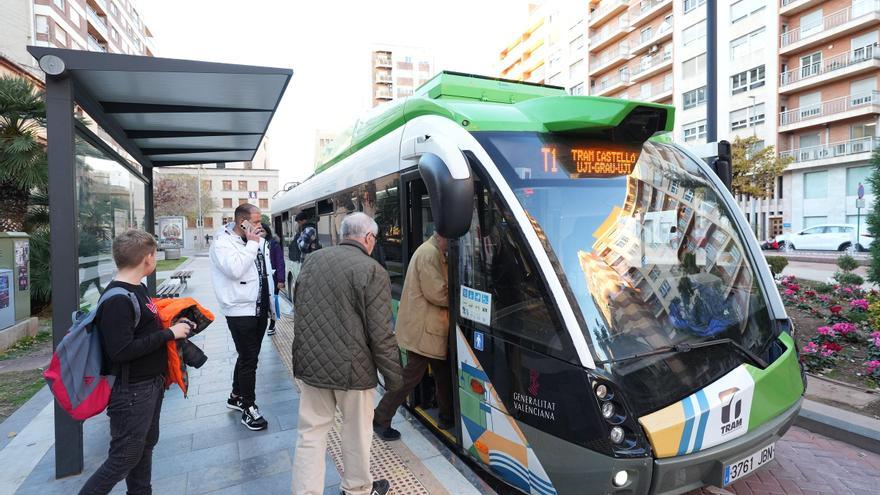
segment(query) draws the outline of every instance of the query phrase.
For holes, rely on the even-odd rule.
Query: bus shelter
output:
[[[56,346],[68,330],[73,312],[92,307],[116,270],[111,255],[111,242],[115,234],[131,227],[154,231],[153,172],[156,167],[244,161],[252,161],[293,73],[290,69],[249,66],[91,52],[31,46],[27,48],[46,75],[46,96],[53,302],[53,341]],[[54,415],[56,478],[80,473],[83,468],[83,424],[70,418],[56,403]],[[155,293],[155,273],[148,281],[149,289]]]

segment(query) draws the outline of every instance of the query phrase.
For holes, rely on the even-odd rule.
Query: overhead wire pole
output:
[[[717,78],[718,74],[717,65],[717,0],[707,0],[706,38],[707,48],[707,78],[706,91],[707,113],[706,132],[707,130],[707,142],[712,143],[717,142],[718,138],[717,120],[718,110]]]

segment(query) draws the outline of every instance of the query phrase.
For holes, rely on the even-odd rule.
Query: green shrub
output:
[[[848,255],[843,255],[837,258],[837,265],[842,271],[846,272],[850,272],[858,267],[858,263],[852,256]]]
[[[837,272],[835,275],[835,280],[842,285],[861,285],[865,282],[863,278],[857,274],[849,272]]]
[[[824,282],[820,282],[815,285],[815,292],[822,294],[828,294],[834,291],[834,285]]]
[[[789,263],[786,257],[778,256],[767,256],[766,260],[770,268],[772,274],[775,275],[781,274],[784,269]]]

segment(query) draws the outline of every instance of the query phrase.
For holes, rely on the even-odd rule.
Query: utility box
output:
[[[30,298],[31,282],[29,240],[28,234],[16,232],[0,232],[0,270],[11,270],[10,284],[8,288],[10,296],[10,304],[14,309],[14,321],[21,321],[31,316]],[[0,307],[3,303],[3,286],[0,284]],[[1,323],[0,328],[4,328]]]
[[[16,323],[15,312],[15,297],[13,283],[13,274],[12,270],[0,268],[0,330],[10,327]]]

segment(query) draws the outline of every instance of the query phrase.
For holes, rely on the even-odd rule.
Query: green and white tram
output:
[[[440,436],[499,479],[527,494],[681,493],[705,485],[727,486],[774,458],[774,443],[794,422],[802,401],[804,381],[786,312],[755,238],[725,185],[704,162],[682,147],[652,139],[656,133],[673,129],[673,107],[624,100],[569,96],[560,88],[443,72],[417,90],[412,97],[381,106],[338,139],[313,177],[274,200],[274,225],[289,243],[295,228],[293,217],[302,210],[313,213],[323,245],[335,244],[341,217],[354,210],[374,215],[381,230],[375,256],[388,270],[397,301],[410,255],[435,229],[449,239],[450,350],[455,386],[456,427],[449,433],[436,428],[432,408],[416,395],[409,406]]]

